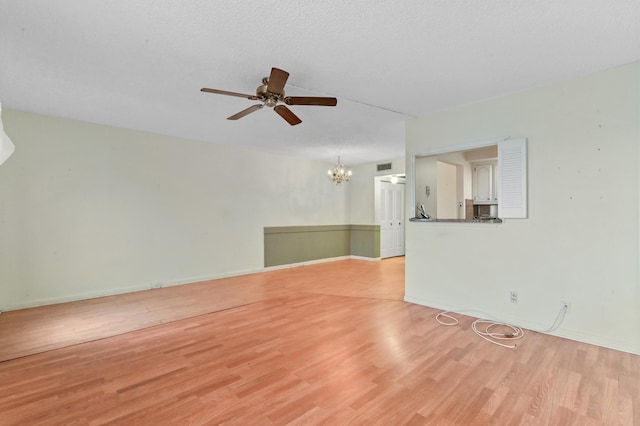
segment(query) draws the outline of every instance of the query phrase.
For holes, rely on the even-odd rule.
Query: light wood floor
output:
[[[334,262],[216,280],[144,291],[3,313],[0,318],[0,361],[104,338],[177,320],[219,311],[265,300],[299,291],[349,296],[402,300],[404,295],[404,257],[396,257],[381,262],[355,261]]]
[[[530,332],[514,351],[486,343],[469,329],[473,318],[462,317],[458,327],[443,327],[434,320],[436,310],[402,302],[403,258],[397,258],[375,263],[351,260],[178,287],[104,298],[110,308],[95,301],[38,309],[41,318],[52,308],[55,319],[79,316],[103,332],[84,332],[96,340],[0,362],[0,424],[133,424],[140,425],[227,424],[256,425],[285,424],[427,424],[640,425],[640,356]],[[48,321],[34,321],[31,313],[2,314],[0,326],[52,342],[49,335],[35,330]],[[137,322],[143,325],[128,333],[120,323]],[[138,304],[153,314],[149,317],[129,305]],[[128,321],[120,318],[121,312],[135,312]],[[217,312],[200,311],[202,304],[216,308]],[[199,306],[192,314],[188,306],[192,302]],[[113,336],[105,337],[113,322]]]

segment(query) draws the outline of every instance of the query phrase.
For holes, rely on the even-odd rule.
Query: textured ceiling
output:
[[[0,97],[3,107],[314,159],[332,162],[339,153],[347,165],[386,160],[404,156],[404,119],[640,60],[640,2],[636,0],[487,0],[483,1],[429,0],[308,1],[294,0],[193,0],[189,1],[149,0],[0,0]],[[286,95],[337,96],[338,107],[291,106],[304,123],[293,128],[267,107],[235,122],[225,118],[251,105],[253,101],[199,92],[202,86],[251,94],[274,65],[290,72]]]

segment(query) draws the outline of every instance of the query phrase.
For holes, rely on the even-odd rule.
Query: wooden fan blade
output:
[[[303,105],[326,106],[337,106],[337,99],[332,97],[285,97],[284,102],[288,105]]]
[[[274,111],[280,115],[283,118],[291,125],[293,126],[301,123],[302,121],[289,109],[286,106],[282,105],[278,105],[274,107]]]
[[[284,87],[289,76],[289,73],[283,70],[276,68],[272,68],[267,87],[267,91],[276,94],[282,94],[284,90]]]
[[[246,94],[221,90],[208,88],[202,88],[201,91],[211,93],[231,96],[240,97],[252,100],[256,100],[260,99],[257,96],[253,95]]]
[[[229,120],[236,120],[245,116],[259,109],[263,108],[263,104],[256,104],[237,113],[227,118]]]

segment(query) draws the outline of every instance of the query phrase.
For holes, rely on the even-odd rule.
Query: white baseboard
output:
[[[265,267],[262,271],[266,272],[269,271],[285,269],[293,268],[318,264],[330,262],[350,259],[350,256],[342,256],[338,257],[328,258],[301,262],[291,264],[287,264],[268,267]]]
[[[265,271],[263,269],[256,269],[204,276],[193,277],[185,279],[163,282],[154,282],[140,285],[140,284],[110,289],[106,290],[102,290],[57,297],[38,299],[24,303],[20,303],[9,306],[3,306],[4,311],[9,311],[62,303],[91,299],[141,291],[194,283],[205,281],[252,274]]]
[[[528,330],[532,330],[543,333],[580,342],[594,345],[630,353],[640,355],[640,348],[631,346],[629,342],[625,342],[587,333],[580,330],[570,329],[562,327],[551,333],[542,332],[541,330],[547,329],[549,325],[531,321],[524,321],[520,319],[490,312],[483,312],[479,310],[467,309],[460,307],[456,307],[437,301],[409,295],[405,295],[404,301],[444,311],[458,312],[458,313],[476,318],[494,320],[507,323],[521,327]]]
[[[270,267],[266,267],[263,271],[267,271],[285,269],[299,267],[330,262],[337,261],[353,259],[354,260],[377,261],[381,260],[380,258],[376,258],[364,257],[360,256],[348,255],[349,256],[344,256],[329,258],[315,260],[296,263],[291,264],[279,265]]]
[[[343,260],[354,259],[375,261],[380,259],[352,256],[337,257],[276,266],[203,276],[165,282],[154,282],[140,285],[140,284],[106,290],[101,290],[57,297],[38,299],[22,303],[11,305],[2,305],[2,311],[6,312],[16,310],[48,305],[64,303],[110,296],[134,292],[195,283],[199,282],[252,274],[276,270],[292,268],[310,265]]]
[[[374,262],[381,261],[381,257],[373,258],[370,257],[356,256],[353,255],[349,257],[352,259],[357,260],[374,261]]]

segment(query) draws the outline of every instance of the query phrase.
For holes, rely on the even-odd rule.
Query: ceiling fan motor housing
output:
[[[265,105],[269,107],[273,107],[280,101],[284,98],[284,91],[280,95],[272,93],[267,90],[267,84],[263,84],[256,89],[256,94],[258,98],[264,100]],[[266,78],[262,80],[268,80]]]

